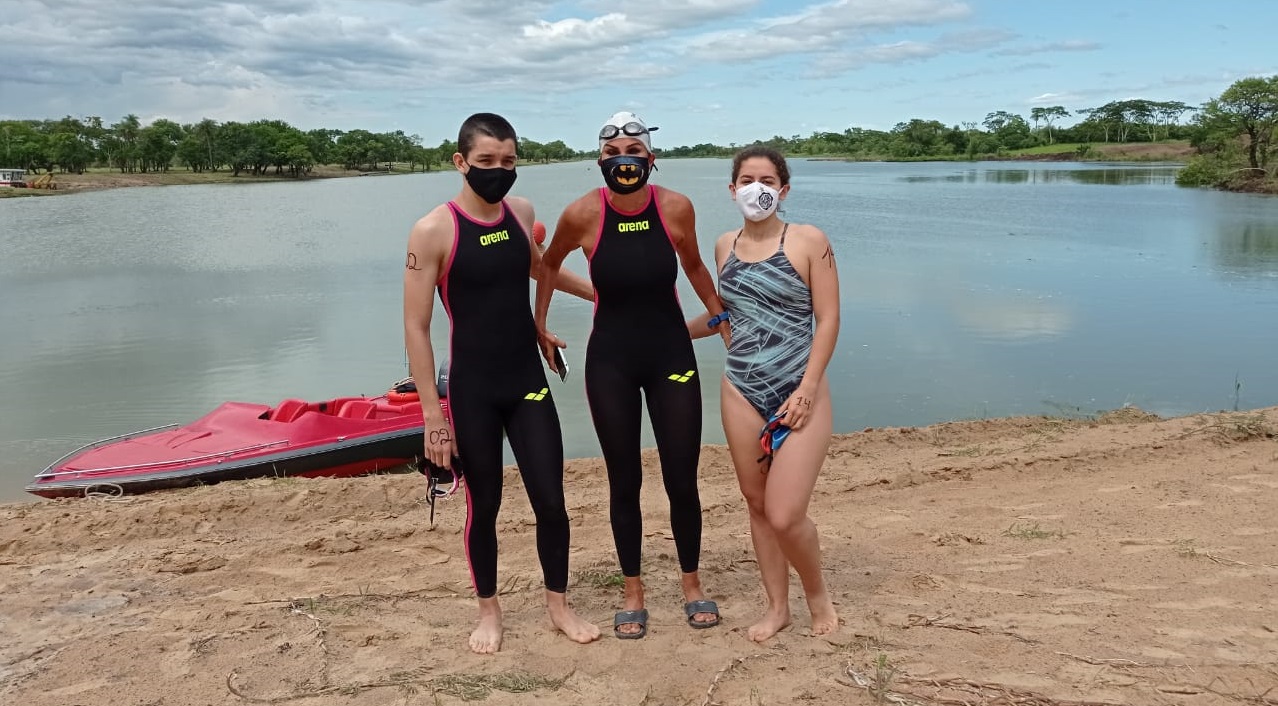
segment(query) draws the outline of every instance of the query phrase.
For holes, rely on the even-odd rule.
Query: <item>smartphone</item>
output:
[[[565,380],[569,370],[568,366],[562,352],[562,349],[555,347],[554,352],[554,360],[561,382]]]

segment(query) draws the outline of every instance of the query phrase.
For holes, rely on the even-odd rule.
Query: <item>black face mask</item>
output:
[[[613,191],[620,194],[629,194],[637,191],[645,185],[650,175],[649,157],[630,155],[619,155],[602,160],[600,166],[606,185]]]
[[[490,204],[497,204],[507,195],[516,180],[517,176],[515,169],[493,168],[482,168],[471,165],[469,170],[464,175],[467,182],[479,197]]]

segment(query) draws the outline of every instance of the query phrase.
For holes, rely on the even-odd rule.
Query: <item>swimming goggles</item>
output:
[[[604,140],[610,140],[622,135],[633,137],[638,137],[657,130],[657,127],[649,128],[641,123],[631,121],[619,127],[611,124],[604,125],[599,134],[599,139]]]
[[[760,443],[762,454],[757,461],[763,465],[762,472],[767,473],[774,455],[792,430],[781,422],[781,415],[775,413],[763,427],[760,433]]]
[[[453,468],[447,469],[437,465],[424,458],[420,458],[417,463],[417,470],[427,477],[428,483],[427,497],[430,510],[430,523],[433,528],[435,511],[435,501],[440,498],[448,498],[455,494],[462,482],[462,474],[459,466],[460,460],[454,456],[452,462]]]

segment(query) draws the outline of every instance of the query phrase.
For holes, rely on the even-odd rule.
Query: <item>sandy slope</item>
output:
[[[0,506],[0,702],[33,706],[87,704],[450,704],[477,697],[489,704],[694,704],[875,703],[858,681],[887,686],[882,703],[1118,704],[1275,704],[1278,693],[1278,409],[1157,420],[1129,410],[1095,422],[1024,418],[952,423],[924,428],[870,430],[837,438],[813,504],[844,625],[830,640],[808,636],[796,580],[796,625],[762,646],[748,642],[742,632],[762,606],[743,508],[723,447],[706,447],[702,464],[705,582],[725,614],[722,627],[694,632],[681,622],[676,570],[653,454],[645,493],[651,634],[645,640],[575,646],[550,630],[541,609],[530,512],[514,472],[509,473],[501,536],[507,635],[503,653],[481,658],[464,649],[474,612],[459,534],[465,510],[460,498],[441,505],[435,529],[427,526],[420,476],[399,475],[347,480],[247,482],[116,500],[90,499]],[[573,524],[573,603],[603,627],[618,603],[603,470],[597,459],[569,463],[568,495]]]

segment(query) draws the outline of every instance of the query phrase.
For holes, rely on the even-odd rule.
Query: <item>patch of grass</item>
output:
[[[1077,153],[1082,145],[1082,143],[1057,143],[1049,145],[1042,145],[1034,147],[1007,151],[1009,155],[1037,155],[1052,154]]]
[[[446,675],[434,678],[429,681],[430,688],[436,693],[459,698],[464,701],[472,701],[485,699],[495,691],[516,694],[529,693],[540,690],[556,691],[561,688],[566,681],[567,677],[557,679],[520,671],[511,671],[491,675],[483,674],[458,674]]]
[[[875,669],[870,691],[874,696],[877,704],[883,704],[890,692],[890,688],[900,669],[889,662],[887,656],[883,653],[879,653],[874,665]]]
[[[600,589],[607,588],[619,588],[624,586],[624,577],[620,571],[605,571],[597,569],[588,569],[577,572],[576,578],[578,584]]]
[[[1003,531],[1001,535],[1021,539],[1065,539],[1066,533],[1061,530],[1050,530],[1041,528],[1040,523],[1034,523],[1033,525],[1013,523],[1009,528]]]
[[[1232,414],[1221,417],[1218,421],[1185,432],[1180,438],[1184,438],[1197,434],[1207,434],[1222,443],[1229,443],[1278,438],[1278,432],[1263,414],[1256,414]]]

